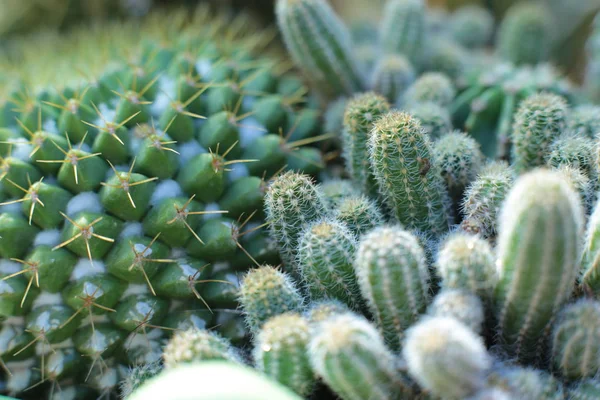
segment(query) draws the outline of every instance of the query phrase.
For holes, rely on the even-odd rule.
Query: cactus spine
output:
[[[578,273],[579,242],[582,226],[582,207],[576,193],[560,172],[537,170],[521,177],[506,199],[500,217],[500,232],[498,242],[499,282],[495,291],[499,335],[508,352],[523,361],[534,360],[541,350],[541,346],[556,313],[571,293]]]
[[[325,0],[278,0],[276,6],[277,21],[288,50],[294,61],[304,69],[307,75],[321,88],[327,88],[330,95],[350,94],[361,90],[363,83],[352,52],[352,45],[349,33],[344,25]]]
[[[448,209],[449,198],[441,176],[440,168],[435,161],[431,143],[422,130],[419,121],[404,112],[392,112],[383,116],[375,124],[369,142],[369,149],[372,168],[382,194],[385,198],[389,207],[395,214],[399,222],[412,229],[427,231],[439,235],[448,230],[450,218]]]
[[[404,332],[425,310],[429,301],[429,273],[425,260],[425,255],[416,237],[410,233],[398,227],[384,226],[375,229],[362,237],[356,256],[355,268],[361,291],[368,304],[371,311],[389,346],[394,349],[399,349]]]
[[[345,198],[334,212],[336,219],[345,224],[352,233],[359,237],[374,228],[382,224],[384,219],[376,203],[366,196],[362,195]]]

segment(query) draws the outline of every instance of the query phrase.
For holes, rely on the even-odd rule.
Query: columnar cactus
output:
[[[385,345],[375,327],[362,317],[347,313],[332,317],[319,323],[309,345],[310,359],[314,370],[333,391],[344,400],[356,400],[365,399],[382,400],[400,397],[405,394],[411,393],[411,389],[406,378],[401,374],[398,368],[398,363],[394,355]]]
[[[477,233],[486,238],[492,238],[496,236],[497,232],[497,217],[501,206],[513,183],[513,173],[511,168],[504,162],[491,162],[483,167],[475,181],[468,186],[463,197],[462,210],[464,216],[462,227],[465,231]]]
[[[384,220],[383,216],[376,203],[371,199],[364,195],[348,197],[341,201],[334,213],[337,220],[345,224],[350,231],[359,237],[374,228],[382,224]]]
[[[448,133],[452,130],[452,123],[449,111],[444,107],[432,102],[422,102],[411,104],[407,111],[410,114],[421,122],[422,129],[429,135],[432,140],[435,140]]]
[[[499,366],[492,372],[488,378],[488,382],[489,386],[496,387],[507,391],[511,394],[511,398],[560,400],[565,398],[565,391],[562,383],[547,372],[529,367],[521,367]]]
[[[498,242],[498,262],[499,280],[495,293],[499,337],[508,352],[521,360],[535,360],[541,353],[542,345],[557,312],[571,294],[578,272],[578,264],[582,223],[582,206],[575,191],[560,173],[542,170],[537,170],[521,177],[509,194],[502,208]]]
[[[445,239],[437,255],[436,264],[436,269],[442,280],[441,284],[443,288],[465,290],[479,296],[483,299],[489,300],[497,281],[497,275],[494,254],[491,247],[487,241],[475,235],[458,232],[450,235]]]
[[[557,168],[564,166],[568,166],[580,170],[582,173],[591,178],[598,176],[597,154],[595,154],[595,147],[593,142],[586,136],[579,134],[568,134],[560,137],[551,144],[547,158],[547,164],[552,167]]]
[[[241,357],[228,340],[213,332],[195,329],[176,332],[164,348],[163,359],[165,368],[170,369],[183,364],[209,360],[226,360],[238,363],[242,361]]]
[[[598,359],[600,339],[600,305],[597,301],[584,299],[565,307],[558,316],[553,328],[552,347],[552,356],[554,368],[568,379],[577,379],[595,377],[600,369],[600,360]]]
[[[391,103],[395,103],[413,82],[416,78],[416,74],[413,67],[407,59],[403,55],[390,54],[382,58],[376,66],[372,73],[370,85],[371,90],[381,94]]]
[[[264,324],[257,337],[253,353],[256,367],[270,377],[293,390],[300,395],[305,396],[309,395],[314,388],[315,382],[314,375],[310,363],[308,351],[308,344],[310,340],[309,322],[299,314],[287,313],[272,318]]]
[[[437,104],[442,107],[449,107],[456,95],[456,88],[450,79],[444,74],[436,72],[428,72],[420,76],[407,90],[401,100],[401,103],[407,106],[417,103],[426,102],[431,102]]]
[[[459,289],[445,289],[438,293],[429,307],[426,314],[436,317],[451,317],[461,322],[475,333],[480,334],[482,330],[485,317],[484,309],[482,301],[475,295],[471,292]]]
[[[442,179],[440,167],[436,161],[430,140],[423,132],[419,122],[408,114],[401,112],[391,112],[381,117],[375,124],[369,140],[369,149],[372,169],[379,186],[382,195],[400,223],[409,228],[429,231],[434,234],[441,234],[448,230],[450,218],[449,213],[449,198]]]
[[[585,289],[589,293],[596,297],[600,294],[600,205],[597,203],[591,216],[588,221],[582,258],[582,275],[580,279],[580,283]]]
[[[331,300],[327,299],[329,300],[324,300],[312,302],[309,308],[305,311],[305,316],[311,324],[319,323],[335,315],[349,313],[350,309],[343,303],[337,300]]]
[[[352,52],[351,38],[347,29],[332,9],[326,0],[278,0],[276,6],[277,21],[287,47],[290,54],[296,63],[301,66],[320,89],[328,88],[327,92],[332,95],[350,94],[360,90],[363,86],[362,79]]]
[[[431,317],[419,322],[407,332],[406,338],[403,348],[403,354],[406,361],[410,375],[425,389],[429,390],[432,394],[445,398],[463,398],[473,395],[486,386],[486,375],[493,362],[481,339],[465,325],[453,318],[447,317]]]
[[[383,51],[387,53],[404,55],[413,65],[418,65],[421,61],[424,44],[426,29],[425,15],[426,7],[423,0],[389,0],[386,4],[383,11],[384,18],[381,24],[380,38]]]
[[[374,93],[371,92],[357,95],[348,102],[344,116],[343,153],[347,168],[355,183],[365,192],[375,198],[378,194],[377,184],[370,167],[369,152],[368,145],[373,125],[381,116],[389,111],[389,103],[382,97]]]
[[[429,273],[425,260],[425,255],[416,237],[410,233],[398,227],[387,226],[377,228],[363,236],[356,254],[355,268],[361,291],[379,327],[382,331],[386,342],[392,349],[399,349],[405,330],[425,311],[430,299]]]
[[[552,43],[552,17],[545,5],[530,2],[528,3],[518,4],[510,9],[500,25],[497,39],[498,51],[503,58],[515,64],[537,64],[545,61],[548,59]]]
[[[248,272],[242,281],[239,293],[239,300],[245,315],[246,321],[251,330],[256,333],[266,321],[275,316],[288,312],[301,311],[304,301],[302,296],[289,275],[270,266],[262,266]]]
[[[467,48],[473,49],[485,47],[491,38],[494,31],[494,16],[485,8],[477,4],[469,4],[459,8],[451,15],[450,26],[450,30],[454,39],[463,46]]]
[[[569,132],[579,136],[582,136],[590,138],[595,138],[600,131],[600,107],[592,104],[582,104],[574,107],[568,117],[567,125]]]
[[[275,179],[268,189],[265,198],[265,210],[271,234],[277,241],[283,259],[289,268],[294,267],[300,233],[304,230],[305,225],[322,217],[326,214],[327,207],[322,194],[313,182],[309,176],[291,172],[287,172]]]
[[[551,144],[563,134],[566,128],[566,120],[568,108],[564,99],[559,96],[549,93],[533,94],[522,102],[515,116],[512,138],[513,144],[513,161],[515,170],[519,174],[536,167],[544,165],[544,158],[550,149]]]
[[[353,267],[353,261],[357,245],[355,237],[349,229],[343,224],[331,219],[323,219],[315,222],[307,226],[300,239],[299,243],[297,264],[305,285],[308,289],[312,299],[332,298],[343,302],[353,309],[360,310],[362,302]]]

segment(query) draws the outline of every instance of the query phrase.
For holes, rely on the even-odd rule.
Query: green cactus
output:
[[[307,396],[313,391],[315,384],[315,379],[310,363],[308,351],[308,345],[310,338],[309,322],[299,314],[289,313],[276,316],[266,322],[257,336],[253,354],[257,369],[263,372],[269,377],[288,387],[302,396]]]
[[[399,349],[405,330],[424,313],[429,302],[430,296],[429,272],[425,260],[425,255],[416,237],[410,233],[398,227],[388,226],[381,226],[362,236],[356,255],[355,267],[359,285],[363,296],[367,302],[368,306],[384,336],[387,344],[394,349]]]
[[[568,398],[572,400],[590,400],[596,398],[600,395],[600,382],[596,379],[585,379],[582,380],[567,391]]]
[[[445,398],[464,398],[472,395],[485,387],[486,381],[486,375],[492,364],[492,360],[485,347],[481,338],[462,323],[451,317],[430,317],[416,324],[407,332],[403,350],[410,375],[418,382],[420,386],[435,395]]]
[[[549,151],[551,144],[563,134],[566,128],[566,120],[568,109],[565,100],[559,96],[547,92],[530,96],[522,102],[515,116],[515,122],[513,128],[513,150],[512,154],[515,171],[519,174],[536,167],[544,165],[544,158]]]
[[[492,292],[497,282],[497,275],[494,254],[491,247],[487,241],[477,236],[460,232],[456,232],[448,236],[444,241],[437,255],[436,264],[436,269],[442,280],[441,284],[443,288],[464,290],[472,293],[486,300],[490,300]]]
[[[228,340],[213,332],[192,329],[190,330],[176,332],[164,348],[163,355],[164,367],[167,369],[172,369],[181,365],[193,363],[200,361],[217,360],[226,360],[231,362],[242,363],[242,358],[231,345]]]
[[[587,228],[586,232],[582,258],[582,273],[580,279],[580,283],[586,291],[596,297],[600,291],[599,280],[599,276],[598,272],[600,267],[599,248],[600,243],[599,239],[600,227],[600,207],[597,202],[594,209],[587,223]]]
[[[407,111],[410,114],[421,122],[421,126],[425,133],[433,140],[435,140],[452,131],[452,123],[449,111],[445,108],[433,102],[423,102],[421,103],[411,104]]]
[[[454,39],[463,46],[470,49],[475,49],[485,47],[489,42],[494,31],[494,16],[485,8],[477,4],[469,4],[459,8],[451,14],[450,30]]]
[[[344,117],[343,146],[343,155],[346,162],[346,166],[353,180],[362,191],[373,197],[378,197],[378,190],[376,181],[370,168],[369,153],[368,145],[371,135],[371,131],[374,123],[383,115],[389,111],[389,105],[385,98],[372,92],[357,95],[348,101]]]
[[[329,299],[313,302],[305,312],[305,316],[310,324],[316,324],[338,314],[344,314],[350,312],[347,306],[343,303],[337,300],[332,300]]]
[[[383,10],[383,19],[381,23],[380,38],[382,50],[386,53],[391,54],[399,54],[404,55],[415,67],[420,65],[425,38],[426,29],[425,18],[426,6],[422,0],[388,0]]]
[[[481,334],[485,318],[483,302],[477,296],[468,291],[460,289],[444,289],[438,293],[429,307],[428,306],[427,314],[433,317],[448,317],[456,319],[477,334]]]
[[[406,395],[412,394],[412,389],[408,381],[400,372],[394,355],[384,344],[382,339],[375,327],[362,317],[347,313],[333,316],[319,323],[314,334],[310,340],[309,349],[311,364],[314,370],[335,393],[344,400],[401,398]]]
[[[122,398],[127,399],[135,391],[149,380],[158,375],[162,370],[162,366],[159,361],[147,364],[139,365],[132,368],[125,379],[121,383],[121,388],[120,389]]]
[[[499,281],[494,293],[498,320],[498,332],[501,343],[509,353],[521,360],[536,360],[541,354],[545,337],[557,311],[571,294],[577,275],[583,212],[577,195],[571,186],[560,173],[542,170],[537,170],[521,177],[510,192],[504,204],[499,219],[500,223],[498,243],[498,263]]]
[[[360,310],[361,304],[360,292],[356,280],[353,267],[353,261],[357,245],[355,237],[347,227],[337,221],[326,219],[316,221],[306,227],[299,240],[297,264],[304,282],[312,299],[332,298],[341,301],[354,310]]]
[[[364,234],[383,223],[384,218],[376,203],[364,195],[348,197],[341,201],[334,213],[335,218],[347,226],[347,228],[359,238]]]
[[[547,164],[552,167],[557,168],[564,166],[568,166],[579,170],[585,175],[591,178],[598,176],[597,165],[597,155],[595,154],[594,143],[590,141],[589,137],[579,134],[570,134],[561,136],[552,143],[547,154]]]
[[[548,60],[552,44],[552,17],[545,5],[531,2],[521,4],[517,4],[509,9],[500,26],[497,38],[497,45],[499,54],[505,59],[515,64],[537,64]]]
[[[401,104],[408,106],[416,103],[429,102],[435,103],[442,107],[449,107],[456,95],[456,89],[449,77],[444,74],[436,72],[429,72],[421,75],[406,91],[402,99]]]
[[[568,116],[567,123],[568,130],[572,133],[578,136],[582,136],[590,138],[595,138],[600,131],[600,120],[599,116],[600,111],[600,107],[590,104],[583,104],[574,107]]]
[[[554,400],[565,399],[565,391],[562,383],[547,372],[529,367],[507,367],[501,366],[494,369],[488,378],[488,382],[489,386],[496,387],[500,389],[505,390],[514,398],[530,398]]]
[[[328,94],[333,96],[352,93],[360,90],[363,86],[362,78],[352,51],[352,45],[350,35],[345,26],[325,0],[278,0],[276,4],[277,22],[289,52],[294,60],[306,73],[313,81],[318,88]]]
[[[332,179],[324,182],[321,186],[321,190],[330,210],[336,209],[346,198],[357,196],[361,194],[361,190],[350,180],[342,179]]]
[[[379,61],[372,73],[370,85],[371,90],[382,95],[391,103],[395,103],[403,94],[416,78],[416,74],[413,67],[407,59],[403,55],[389,54]]]
[[[389,207],[394,213],[399,222],[409,228],[429,231],[436,236],[448,230],[450,220],[449,211],[449,198],[442,179],[440,166],[436,162],[431,142],[421,129],[420,122],[408,114],[400,112],[392,112],[381,117],[375,124],[369,140],[369,149],[372,169],[381,192]]]
[[[262,325],[272,317],[288,312],[294,312],[301,311],[305,301],[292,280],[288,275],[270,266],[263,266],[255,269],[250,270],[242,280],[239,295],[239,301],[243,309],[247,324],[254,333],[258,332]]]
[[[434,72],[443,74],[456,84],[460,84],[464,81],[465,75],[470,67],[468,60],[468,54],[465,49],[454,41],[442,36],[438,36],[431,39],[427,47],[423,68],[430,73]]]
[[[464,217],[461,227],[466,231],[479,234],[486,238],[492,238],[496,236],[497,232],[497,216],[499,213],[500,207],[512,186],[513,182],[513,173],[511,168],[504,162],[492,162],[483,166],[478,176],[466,189],[463,197],[462,210]]]

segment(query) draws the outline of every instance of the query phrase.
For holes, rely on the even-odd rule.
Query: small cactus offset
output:
[[[442,179],[440,167],[436,161],[430,140],[423,132],[419,122],[408,114],[400,112],[392,112],[380,118],[375,124],[369,140],[369,148],[372,169],[386,203],[394,213],[399,222],[409,228],[428,231],[436,235],[442,234],[448,230],[450,221],[449,206],[450,200]]]
[[[226,360],[234,362],[242,362],[241,356],[236,351],[228,340],[213,332],[195,329],[176,332],[164,348],[163,357],[164,365],[167,370],[183,364],[209,360]]]
[[[566,378],[572,380],[597,376],[598,371],[600,371],[600,360],[598,356],[600,352],[600,302],[584,299],[565,307],[560,313],[554,325],[552,339],[552,351],[553,367]]]
[[[248,272],[241,282],[239,294],[239,300],[244,313],[246,322],[253,333],[258,332],[262,325],[272,317],[288,312],[294,312],[301,311],[304,304],[304,300],[301,294],[295,285],[291,277],[271,266],[266,265],[259,267]]]
[[[293,390],[300,395],[306,397],[311,393],[315,385],[314,373],[310,364],[308,349],[308,344],[310,340],[309,321],[298,314],[288,313],[273,317],[264,324],[257,337],[253,354],[257,369],[264,372],[268,376]]]
[[[530,96],[522,102],[515,116],[515,122],[513,128],[513,160],[515,171],[520,174],[545,164],[545,156],[549,152],[551,144],[563,134],[566,128],[566,118],[568,110],[565,100],[559,96],[548,93],[543,93]]]
[[[320,89],[327,88],[327,92],[333,96],[352,93],[360,90],[363,86],[362,77],[353,54],[350,33],[332,9],[326,0],[278,0],[276,6],[277,22],[289,52],[296,63],[301,66],[307,74]]]
[[[433,102],[420,102],[411,104],[408,109],[409,114],[420,121],[423,130],[433,140],[435,140],[446,134],[451,132],[452,128],[452,123],[449,111],[445,108]]]
[[[399,227],[389,226],[383,226],[375,229],[362,237],[356,256],[355,265],[356,273],[362,294],[366,301],[388,345],[395,350],[400,349],[404,331],[424,313],[430,300],[429,272],[426,264],[424,252],[415,236]]]
[[[311,364],[316,372],[338,396],[344,400],[360,400],[365,399],[382,400],[398,398],[403,395],[409,395],[412,391],[407,379],[399,370],[397,361],[394,355],[385,345],[375,327],[362,317],[347,313],[334,316],[319,323],[309,345]]]
[[[495,291],[495,299],[498,322],[498,332],[501,342],[509,353],[521,360],[533,362],[542,354],[544,341],[557,312],[571,294],[577,275],[583,212],[580,200],[571,186],[560,173],[542,170],[537,170],[521,177],[508,195],[499,218],[500,224],[498,243],[499,281]]]
[[[357,238],[383,223],[384,218],[377,204],[371,199],[364,195],[348,197],[342,201],[334,212],[336,219],[345,224],[350,231],[355,234]]]
[[[473,395],[486,386],[486,375],[492,364],[492,360],[485,347],[481,338],[460,322],[453,318],[447,317],[432,317],[427,318],[413,326],[407,333],[403,349],[403,355],[406,360],[409,373],[422,387],[443,398],[460,399]]]
[[[326,298],[336,299],[344,303],[352,309],[360,311],[362,302],[353,267],[353,261],[357,245],[355,237],[349,229],[343,224],[331,219],[324,219],[309,225],[303,233],[299,242],[297,264],[304,283],[308,290],[312,299],[316,300]]]
[[[368,146],[373,125],[381,116],[388,112],[390,107],[387,101],[382,96],[369,92],[353,97],[347,104],[344,116],[344,129],[343,133],[344,151],[343,153],[347,168],[357,186],[364,192],[374,197],[378,196],[378,189],[377,184],[370,167],[369,152]]]
[[[374,69],[371,78],[370,88],[374,91],[381,94],[392,104],[396,102],[413,82],[416,78],[416,74],[413,67],[407,59],[403,55],[390,54],[381,59]]]

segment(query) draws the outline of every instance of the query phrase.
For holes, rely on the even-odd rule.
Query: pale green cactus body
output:
[[[540,356],[551,325],[560,307],[570,296],[577,277],[583,210],[577,194],[561,173],[544,170],[536,170],[521,177],[509,194],[502,208],[498,242],[498,265],[499,281],[494,293],[498,323],[498,333],[501,343],[509,354],[523,361],[531,361]]]
[[[309,395],[313,389],[315,384],[314,374],[311,367],[307,348],[310,340],[309,322],[299,314],[287,313],[272,318],[266,322],[258,334],[253,352],[255,363],[257,368],[271,378],[288,387],[300,395],[305,396]]]
[[[569,134],[560,137],[551,144],[547,156],[547,164],[552,167],[557,168],[563,166],[567,166],[578,169],[584,174],[591,178],[595,178],[598,174],[597,167],[597,156],[595,153],[595,143],[590,138],[580,134]]]
[[[353,181],[344,179],[332,179],[325,182],[321,185],[321,190],[327,203],[328,203],[329,209],[334,209],[340,205],[346,198],[356,196],[361,194],[361,190],[355,185]]]
[[[510,398],[523,399],[558,400],[564,400],[565,396],[565,392],[564,387],[560,381],[545,371],[528,367],[504,367],[500,366],[491,373],[488,378],[488,382],[489,386],[499,388],[510,393]]]
[[[242,360],[240,356],[228,340],[213,332],[195,329],[176,332],[166,345],[163,352],[163,359],[165,368],[170,369],[181,365],[200,361],[217,360],[225,360],[238,363]]]
[[[126,377],[121,383],[121,395],[123,399],[127,399],[133,392],[147,381],[159,374],[162,370],[162,366],[160,362],[155,362],[151,363],[138,365],[131,369]]]
[[[332,95],[350,94],[359,91],[363,86],[362,78],[352,51],[352,44],[350,35],[346,27],[325,0],[278,0],[276,6],[277,21],[287,47],[290,54],[296,63],[302,67],[310,79],[322,90]]]
[[[450,30],[454,39],[459,43],[468,48],[472,49],[484,47],[489,41],[494,31],[494,16],[485,8],[477,4],[470,4],[461,7],[454,12],[451,16],[450,26]]]
[[[362,295],[366,300],[371,311],[389,346],[394,349],[400,349],[404,331],[424,313],[429,302],[430,298],[429,272],[426,264],[424,252],[417,239],[414,235],[398,227],[384,226],[375,229],[362,237],[356,256],[355,268]]]
[[[334,211],[334,215],[336,219],[345,224],[352,233],[359,237],[374,228],[382,224],[384,220],[382,213],[375,202],[371,199],[364,195],[359,195],[345,198]]]
[[[319,323],[310,342],[309,349],[311,361],[314,370],[333,391],[344,400],[385,400],[397,398],[412,392],[406,379],[399,371],[396,358],[392,352],[386,347],[375,327],[362,317],[347,313],[334,316]]]
[[[416,74],[413,67],[409,61],[402,55],[391,54],[383,57],[375,67],[371,77],[370,88],[374,91],[381,94],[386,97],[389,102],[394,103],[403,94],[416,78]]]
[[[407,90],[400,103],[407,106],[417,103],[426,102],[432,102],[442,107],[449,107],[453,101],[456,95],[456,88],[447,75],[437,72],[428,72],[421,75]]]
[[[449,317],[454,318],[462,323],[474,332],[480,334],[482,330],[485,318],[484,309],[483,304],[479,297],[468,291],[459,289],[444,289],[435,296],[434,300],[428,308],[427,314],[436,317]]]
[[[426,7],[423,0],[390,0],[386,3],[383,13],[384,18],[381,24],[380,38],[382,50],[387,53],[404,55],[413,65],[418,66],[421,61],[426,31],[426,26],[425,15]]]
[[[347,306],[343,303],[337,300],[320,300],[312,303],[305,313],[306,317],[311,324],[315,324],[325,320],[335,315],[342,314],[350,312]]]
[[[567,124],[569,132],[574,134],[583,136],[594,139],[600,132],[600,107],[592,104],[583,104],[573,108],[569,116]]]
[[[369,148],[372,169],[381,192],[388,206],[394,213],[399,222],[408,228],[429,231],[436,236],[442,234],[449,229],[450,215],[449,209],[450,201],[441,174],[440,166],[436,162],[435,157],[430,140],[422,130],[419,121],[408,114],[401,112],[391,112],[381,117],[375,124],[369,140]]]
[[[472,395],[485,387],[486,381],[486,375],[492,364],[492,360],[486,349],[482,339],[462,323],[452,317],[430,317],[416,324],[407,332],[406,338],[403,348],[403,355],[407,363],[409,373],[419,384],[423,388],[438,396],[448,399],[462,399]]]
[[[450,132],[453,126],[448,109],[433,102],[422,102],[411,104],[407,112],[420,121],[423,129],[430,137],[433,140],[440,138],[441,136]]]
[[[378,194],[377,184],[370,167],[368,143],[370,138],[373,125],[378,118],[389,111],[390,106],[383,96],[370,92],[357,95],[350,100],[347,105],[344,117],[343,146],[343,155],[350,175],[359,188],[372,197],[376,197]]]

